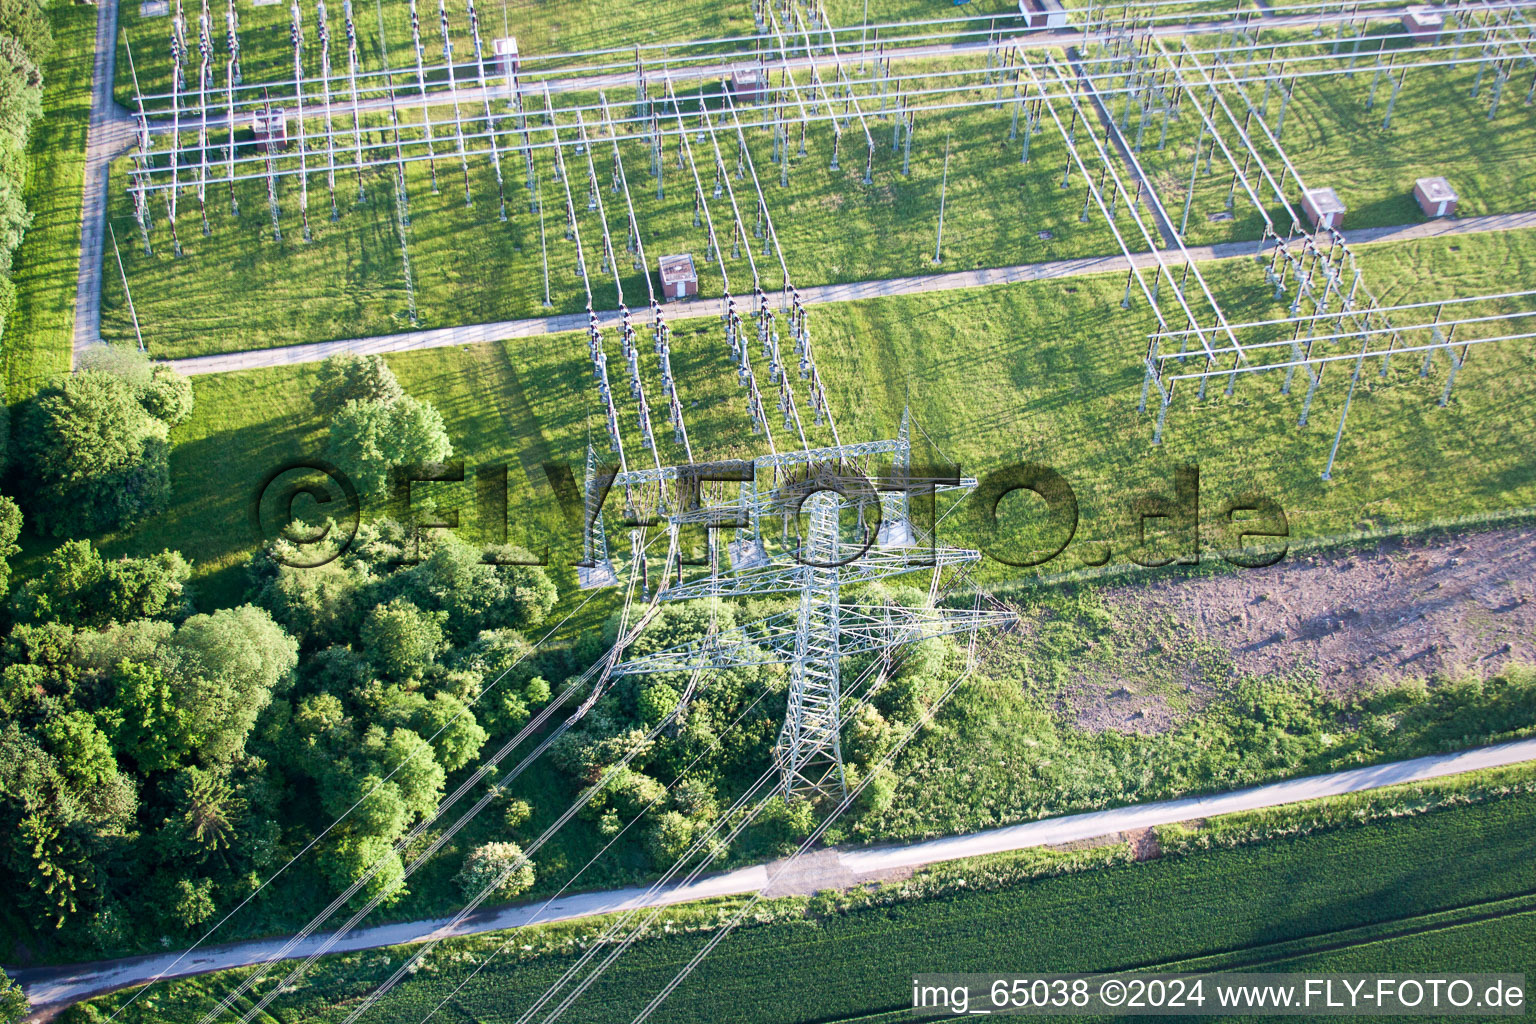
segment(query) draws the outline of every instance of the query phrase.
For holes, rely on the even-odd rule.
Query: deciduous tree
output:
[[[20,587],[11,603],[18,620],[33,622],[56,621],[84,627],[98,627],[144,618],[175,617],[186,610],[186,584],[191,568],[179,554],[168,550],[148,557],[105,560],[88,540],[77,540],[65,542],[47,555],[37,576]]]
[[[180,425],[191,414],[194,404],[194,395],[191,381],[169,365],[158,364],[153,367],[150,380],[139,389],[138,396],[141,404],[150,415],[170,426]]]
[[[423,611],[406,598],[400,597],[372,609],[365,618],[359,634],[362,646],[370,659],[381,672],[393,679],[407,679],[418,674],[435,661],[445,646],[443,624],[447,613]]]
[[[488,565],[480,551],[450,535],[440,538],[421,562],[393,575],[390,585],[422,608],[448,612],[448,627],[456,642],[465,643],[483,631],[506,628],[522,629],[539,624],[557,599],[556,589],[543,568],[535,565]],[[529,558],[526,552],[511,557]]]
[[[270,701],[274,692],[286,687],[297,661],[297,644],[261,609],[249,605],[191,617],[177,629],[171,641],[173,690],[177,703],[190,712],[197,731],[193,744],[202,761],[212,764],[239,755],[257,715]]]
[[[467,857],[456,881],[466,901],[473,899],[488,889],[488,900],[509,900],[530,888],[535,880],[534,866],[525,856],[521,847],[512,842],[491,842],[475,847]]]
[[[14,542],[18,539],[23,523],[23,515],[14,500],[0,494],[0,598],[9,593],[10,583],[10,559],[21,550]],[[3,469],[3,450],[0,450],[0,469]],[[0,449],[3,449],[3,437],[0,437]],[[4,414],[0,414],[0,420],[5,419]]]
[[[446,461],[453,451],[442,416],[429,404],[404,395],[390,403],[351,400],[333,415],[330,422],[329,453],[348,474],[361,493],[376,496],[383,494],[390,469],[416,464]]]
[[[75,535],[114,529],[133,524],[163,508],[169,493],[167,425],[147,413],[126,381],[114,374],[88,370],[61,378],[45,387],[28,406],[23,441],[27,473],[32,485],[30,501],[37,527],[55,534]]]
[[[327,358],[321,363],[318,373],[318,383],[311,396],[317,412],[324,418],[337,413],[350,401],[389,405],[405,394],[397,379],[380,354],[341,353]]]

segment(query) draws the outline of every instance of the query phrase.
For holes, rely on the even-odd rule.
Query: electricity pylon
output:
[[[705,524],[711,571],[691,579],[665,578],[654,581],[664,601],[798,593],[795,609],[617,664],[610,676],[725,669],[778,660],[789,667],[786,716],[774,750],[784,796],[846,796],[840,741],[841,661],[852,654],[878,652],[888,660],[896,648],[924,639],[1004,622],[1004,612],[934,608],[937,579],[943,569],[979,561],[978,551],[940,546],[912,517],[913,496],[974,487],[974,479],[913,474],[908,415],[904,413],[898,438],[761,456],[750,461],[611,473],[606,482],[626,494],[677,481],[680,499],[657,517],[671,532]],[[845,588],[927,569],[935,574],[927,608],[846,601]],[[617,577],[601,543],[601,514],[589,516],[585,550],[602,558],[584,570],[587,579],[611,581]],[[699,501],[700,478],[740,483],[737,501],[708,505]],[[600,508],[603,483],[589,458],[588,510]],[[736,540],[725,545],[731,566],[721,572],[717,534],[721,528],[735,529]],[[861,468],[881,456],[891,458],[890,470],[873,478]],[[784,543],[774,543],[769,526],[781,522]],[[867,518],[878,507],[879,525],[872,529]],[[851,530],[843,521],[848,512],[858,519]]]

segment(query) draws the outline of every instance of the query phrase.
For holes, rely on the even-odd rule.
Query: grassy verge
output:
[[[1528,971],[1536,919],[1519,899],[1536,891],[1536,873],[1522,853],[1536,837],[1536,796],[1520,796],[1228,849],[1039,877],[986,892],[986,879],[1007,868],[998,862],[943,867],[954,888],[915,902],[796,900],[764,904],[758,922],[730,937],[670,998],[667,1011],[677,1019],[754,1022],[826,1020],[900,1009],[910,998],[910,975],[930,971],[1116,971],[1264,948],[1316,969],[1369,970],[1355,964],[1380,962],[1381,942],[1413,949],[1426,967]],[[401,1017],[421,1016],[462,980],[468,983],[451,999],[456,1011],[474,1019],[509,1019],[558,975],[603,923],[591,921],[516,936],[513,948],[470,979],[467,974],[506,939],[496,935],[446,944],[389,996],[380,1009]],[[732,907],[729,903],[678,908],[597,982],[583,1000],[583,1020],[625,1020],[698,949]],[[338,1019],[398,962],[402,949],[331,958],[268,1011],[277,1021]],[[239,977],[233,972],[178,983],[125,1011],[126,1020],[192,1020]],[[123,998],[99,999],[99,1011],[111,1011]]]
[[[25,204],[35,218],[15,256],[13,275],[18,301],[4,329],[4,362],[8,399],[14,402],[32,394],[46,379],[70,369],[77,267],[79,260],[86,138],[91,102],[92,66],[90,58],[96,18],[93,6],[58,3],[48,7],[56,45],[44,71],[43,116],[33,129],[28,149],[28,168]]]
[[[1164,852],[1187,853],[1202,849],[1237,846],[1350,826],[1366,821],[1423,814],[1449,806],[1484,802],[1510,795],[1536,792],[1536,765],[1526,763],[1268,808],[1219,816],[1205,823],[1180,823],[1156,828],[1157,839]]]

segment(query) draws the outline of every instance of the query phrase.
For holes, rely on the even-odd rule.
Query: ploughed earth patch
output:
[[[1151,580],[1104,591],[1103,600],[1113,618],[1112,658],[1084,658],[1084,668],[1056,694],[1057,707],[1084,728],[1145,732],[1162,731],[1211,698],[1224,682],[1240,675],[1316,674],[1322,686],[1335,693],[1412,678],[1430,679],[1493,675],[1509,662],[1536,662],[1536,529],[1512,529],[1421,539],[1389,539],[1363,550],[1289,556],[1274,566],[1196,578]]]

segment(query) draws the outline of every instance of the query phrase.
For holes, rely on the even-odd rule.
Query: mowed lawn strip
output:
[[[48,8],[55,46],[44,70],[43,117],[33,126],[27,154],[28,168],[25,202],[34,219],[14,257],[12,277],[17,290],[16,305],[3,328],[3,354],[8,399],[14,402],[32,395],[48,378],[70,370],[77,268],[80,250],[86,139],[91,100],[92,66],[89,56],[94,38],[95,8],[88,5],[53,4]]]

